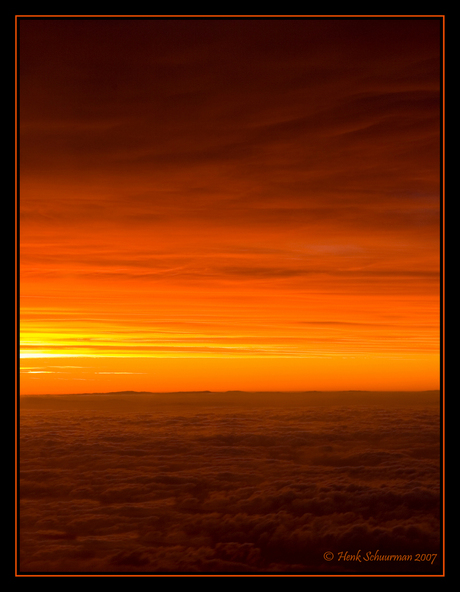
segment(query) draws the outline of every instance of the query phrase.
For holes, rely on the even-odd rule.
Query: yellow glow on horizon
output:
[[[21,141],[25,151],[20,173],[20,359],[85,359],[103,372],[112,359],[111,372],[137,366],[150,374],[144,388],[227,388],[307,387],[380,388],[382,384],[424,388],[439,382],[440,304],[439,101],[435,100],[440,78],[431,64],[440,51],[434,27],[429,34],[404,42],[398,60],[387,54],[386,42],[378,49],[376,63],[350,45],[357,66],[330,77],[336,55],[342,55],[343,39],[332,40],[331,53],[324,56],[324,75],[305,77],[305,72],[323,70],[301,36],[293,45],[299,52],[266,53],[266,66],[260,67],[266,41],[259,47],[250,40],[247,67],[234,78],[224,79],[199,49],[196,57],[203,76],[194,79],[194,101],[182,109],[185,80],[182,69],[164,65],[176,63],[176,42],[171,37],[170,56],[149,55],[146,66],[168,71],[168,85],[154,75],[138,81],[140,92],[131,94],[131,67],[115,101],[110,78],[93,76],[101,47],[98,39],[95,54],[73,55],[74,44],[54,70],[36,60],[33,38],[22,37],[21,60],[26,68],[37,68],[37,76],[24,76],[21,97]],[[101,94],[69,80],[67,73],[77,62]],[[44,44],[64,42],[59,28],[40,37]],[[407,81],[407,73],[419,57],[422,77]],[[420,98],[416,110],[409,109],[404,92]],[[223,39],[224,54],[234,61],[234,46]],[[96,388],[105,389],[108,382],[92,374]],[[107,114],[99,105],[107,96],[111,102]],[[47,388],[62,389],[60,375]],[[382,123],[382,109],[388,109],[389,126]],[[156,101],[144,101],[155,90]]]
[[[21,350],[19,356],[21,359],[36,358],[49,358],[72,357],[79,357],[77,353],[77,355],[69,353],[56,353],[44,351],[37,351]]]
[[[424,353],[388,356],[374,354],[350,356],[284,357],[237,358],[233,356],[195,357],[135,357],[85,356],[75,357],[74,363],[67,357],[61,361],[37,357],[32,364],[24,362],[21,374],[21,394],[62,394],[76,392],[107,392],[127,390],[157,392],[198,391],[207,390],[215,392],[231,390],[260,391],[361,390],[427,390],[439,388],[439,354]]]

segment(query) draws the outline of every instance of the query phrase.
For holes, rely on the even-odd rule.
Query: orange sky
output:
[[[207,390],[439,389],[440,249],[440,97],[441,19],[90,19],[31,19],[19,19],[20,313],[21,394],[145,390],[152,391]]]

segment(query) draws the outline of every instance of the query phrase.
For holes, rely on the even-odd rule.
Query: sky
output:
[[[19,159],[20,394],[97,392],[129,390],[163,392],[188,390],[426,390],[440,387],[440,188],[441,24],[440,18],[362,18],[85,19],[20,18],[18,27]]]

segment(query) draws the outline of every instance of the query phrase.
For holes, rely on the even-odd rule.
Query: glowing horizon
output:
[[[120,20],[28,19],[20,21],[20,324],[21,394],[81,392],[82,381],[91,390],[266,390],[271,383],[274,390],[349,390],[428,390],[440,388],[440,27],[438,19],[221,19]]]

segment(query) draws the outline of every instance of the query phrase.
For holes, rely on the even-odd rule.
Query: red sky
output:
[[[440,18],[361,19],[20,19],[18,25],[20,181],[20,266],[21,394],[89,392],[127,389],[157,391],[198,390],[439,389],[440,249],[440,106],[441,22]]]

